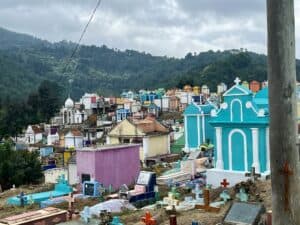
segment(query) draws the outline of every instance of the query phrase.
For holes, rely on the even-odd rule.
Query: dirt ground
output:
[[[177,225],[188,225],[192,223],[192,221],[197,221],[204,225],[214,225],[222,222],[222,221],[234,200],[232,200],[222,207],[219,213],[209,213],[202,210],[195,209],[177,213]],[[23,188],[5,192],[0,194],[0,219],[8,216],[18,214],[27,211],[38,209],[38,205],[27,206],[23,208],[19,207],[8,206],[5,204],[7,197],[13,196],[19,194],[21,190],[26,193],[49,190],[51,187],[44,186],[37,188]],[[243,183],[244,187],[249,191],[249,202],[262,202],[267,210],[271,209],[271,183],[269,179],[268,181],[258,181],[254,184],[251,182]],[[144,225],[141,222],[141,217],[145,215],[145,210],[138,210],[133,212],[125,212],[118,215],[123,224],[130,225]],[[155,210],[150,210],[151,215],[157,220],[157,224],[165,225],[169,225],[169,216],[164,209],[157,209]],[[75,203],[75,208],[80,212],[86,205],[91,206],[98,203],[100,199],[89,199],[87,200],[80,200]],[[222,192],[223,188],[212,190],[210,196],[213,201],[219,201],[219,194]],[[166,196],[167,194],[168,188],[164,187],[159,188],[161,196]],[[63,209],[68,209],[68,203],[63,203],[55,206],[55,207]],[[181,194],[182,198],[189,195],[194,195],[184,190],[178,190]],[[235,195],[235,187],[227,189],[233,198]]]

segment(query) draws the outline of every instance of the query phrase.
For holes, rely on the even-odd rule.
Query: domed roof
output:
[[[74,107],[74,103],[72,99],[70,97],[66,99],[68,100],[65,101],[65,107],[68,108],[73,108]]]

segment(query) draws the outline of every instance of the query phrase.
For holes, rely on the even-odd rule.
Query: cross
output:
[[[220,208],[210,206],[210,191],[209,189],[205,189],[203,190],[204,198],[204,205],[202,205],[196,204],[195,207],[197,209],[202,209],[206,211],[207,212],[219,212],[220,210]]]
[[[240,193],[236,194],[236,197],[240,199],[241,202],[247,202],[248,200],[248,194],[246,193],[244,188],[240,188],[239,192]]]
[[[220,198],[223,199],[224,204],[225,203],[230,199],[230,194],[229,196],[228,191],[224,190],[220,195]]]
[[[238,85],[239,85],[239,84],[241,81],[237,76],[234,81],[235,84]]]
[[[200,195],[202,195],[203,191],[199,188],[199,184],[198,183],[195,185],[195,189],[192,191],[195,195],[195,198],[197,201],[201,199]]]
[[[288,211],[289,209],[289,176],[293,175],[293,171],[290,168],[289,164],[286,162],[285,162],[282,169],[280,171],[281,174],[284,175],[284,185],[285,191],[284,195],[285,211]]]
[[[261,174],[257,173],[256,174],[255,167],[252,167],[251,172],[252,173],[246,173],[245,176],[250,177],[251,177],[252,181],[255,182],[259,176],[260,178],[261,176]]]
[[[110,225],[123,225],[120,220],[119,217],[115,216],[114,215],[112,222],[111,221]]]
[[[220,183],[222,187],[227,188],[227,187],[230,183],[226,180],[228,179],[222,179],[224,180]]]
[[[152,216],[148,210],[145,215],[145,216],[142,217],[141,220],[144,224],[145,222],[145,225],[156,225],[156,221]]]

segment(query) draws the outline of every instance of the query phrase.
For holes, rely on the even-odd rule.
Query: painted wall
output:
[[[77,165],[73,163],[70,163],[68,166],[68,181],[70,185],[78,184],[76,183],[80,181],[79,180],[77,174]]]
[[[123,184],[129,185],[134,183],[138,175],[140,170],[139,149],[139,145],[129,145],[126,147],[115,147],[111,149],[99,151],[91,150],[93,151],[81,150],[77,150],[77,175],[81,178],[81,174],[90,174],[92,178],[99,182],[104,184],[105,187],[107,187],[111,184],[116,190]]]
[[[168,138],[169,135],[162,135],[158,136],[150,136],[149,139],[148,143],[149,145],[148,150],[148,154],[144,156],[146,157],[150,157],[158,155],[168,154],[169,145]],[[145,152],[145,147],[147,146],[143,146]]]
[[[53,183],[51,184],[57,183],[57,180],[59,176],[64,175],[66,180],[67,178],[68,180],[68,173],[67,169],[63,168],[55,168],[51,169],[44,171],[45,183]]]

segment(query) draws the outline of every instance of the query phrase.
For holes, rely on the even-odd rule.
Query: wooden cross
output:
[[[145,215],[145,216],[142,217],[141,220],[144,224],[145,222],[145,225],[156,225],[156,221],[151,215],[149,211],[147,211]]]
[[[281,174],[284,175],[284,190],[285,188],[284,199],[285,211],[288,211],[289,209],[289,176],[293,175],[293,171],[290,168],[289,164],[286,162],[285,162],[282,169],[280,171]]]
[[[210,206],[210,193],[209,189],[204,189],[203,193],[204,197],[204,205],[200,205],[196,204],[195,207],[197,209],[202,209],[206,211],[207,212],[219,212],[220,210],[220,208]]]
[[[222,187],[227,188],[227,187],[230,183],[226,180],[228,179],[222,179],[224,180],[220,183]]]
[[[254,182],[259,178],[257,177],[261,177],[261,174],[257,173],[256,174],[255,167],[252,167],[251,172],[252,173],[246,173],[245,176],[247,177],[251,177],[251,178],[253,181]]]

